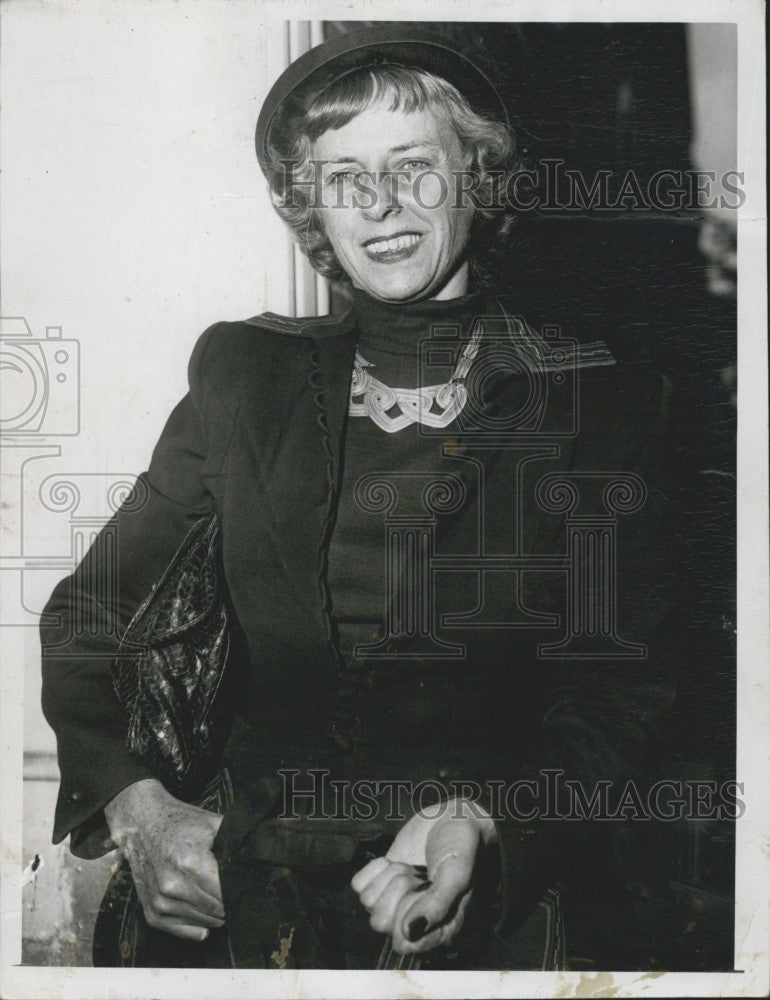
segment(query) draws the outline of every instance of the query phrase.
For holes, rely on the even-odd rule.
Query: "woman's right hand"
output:
[[[104,811],[113,840],[128,861],[147,922],[153,927],[189,940],[204,941],[210,929],[224,924],[224,909],[216,859],[210,850],[223,816],[182,802],[173,796],[156,779],[144,779],[127,787],[106,805]]]

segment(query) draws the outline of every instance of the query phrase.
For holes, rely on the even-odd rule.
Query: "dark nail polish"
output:
[[[428,928],[428,922],[426,917],[423,916],[416,918],[409,923],[407,937],[410,942],[415,942],[425,935]]]

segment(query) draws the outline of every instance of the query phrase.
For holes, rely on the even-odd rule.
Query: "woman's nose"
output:
[[[372,176],[372,182],[369,186],[371,195],[369,200],[374,201],[370,206],[368,202],[362,210],[365,217],[373,221],[380,221],[391,213],[400,211],[398,178],[390,173],[385,172]]]

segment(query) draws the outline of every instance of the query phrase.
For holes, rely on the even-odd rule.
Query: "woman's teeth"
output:
[[[381,253],[392,252],[412,246],[418,242],[419,238],[419,234],[406,234],[401,236],[368,244],[366,248],[370,253]]]

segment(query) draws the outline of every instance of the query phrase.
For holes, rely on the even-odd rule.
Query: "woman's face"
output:
[[[458,137],[448,122],[427,109],[408,113],[373,106],[339,129],[327,131],[313,144],[312,157],[322,174],[320,221],[338,259],[354,286],[381,300],[410,301],[425,298],[452,298],[467,291],[467,248],[474,208],[455,195],[460,186],[458,173],[466,166]]]

